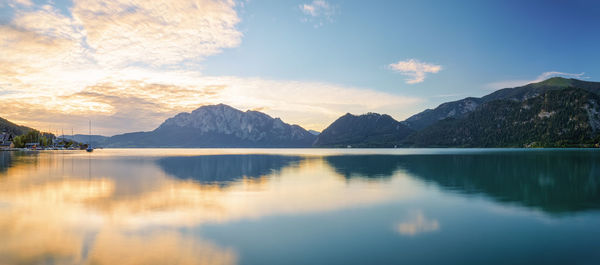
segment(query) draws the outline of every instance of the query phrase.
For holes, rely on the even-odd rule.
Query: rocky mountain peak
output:
[[[279,118],[274,118],[264,113],[257,111],[249,110],[245,112],[224,104],[208,105],[200,107],[189,113],[180,113],[168,119],[154,131],[160,133],[180,131],[185,131],[195,134],[194,138],[203,137],[232,137],[236,139],[229,141],[233,143],[242,141],[251,144],[259,144],[268,146],[272,143],[278,143],[274,145],[283,145],[284,142],[294,146],[310,146],[315,136],[299,126],[287,124]]]

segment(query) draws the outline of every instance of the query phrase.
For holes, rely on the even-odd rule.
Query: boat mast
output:
[[[91,148],[91,120],[89,120],[89,127],[88,142],[88,148]]]

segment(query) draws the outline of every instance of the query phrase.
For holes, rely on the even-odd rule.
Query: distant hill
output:
[[[460,118],[451,118],[440,121],[408,137],[405,141],[405,145],[417,147],[564,147],[593,146],[600,142],[600,96],[587,90],[572,88],[566,88],[559,90],[548,89],[544,92],[534,93],[530,91],[524,91],[507,99],[494,100],[483,104],[475,110]],[[523,94],[532,96],[522,101],[516,100],[512,97],[521,97]]]
[[[3,118],[0,118],[0,133],[5,132],[12,133],[10,134],[17,135],[21,135],[26,133],[34,129],[24,126],[18,125],[7,120]]]
[[[273,118],[266,114],[256,111],[241,111],[223,104],[203,106],[189,113],[181,113],[168,119],[155,130],[148,132],[137,132],[118,135],[109,138],[106,146],[113,147],[310,147],[316,136],[299,126],[285,123],[280,118]]]
[[[62,135],[58,138],[63,138],[72,140],[76,142],[83,143],[89,143],[91,140],[91,145],[95,147],[102,147],[106,146],[110,137],[99,135],[94,135],[77,134],[73,135]]]
[[[346,147],[349,145],[353,147],[394,147],[394,145],[399,143],[407,136],[413,132],[410,128],[392,118],[391,116],[372,113],[356,116],[348,113],[335,121],[324,130],[320,134],[314,144],[315,147]]]
[[[460,118],[478,108],[481,104],[502,99],[508,99],[520,101],[537,96],[545,92],[552,90],[557,90],[569,88],[579,88],[595,94],[600,94],[600,82],[590,82],[574,79],[569,79],[558,77],[554,77],[538,83],[533,83],[519,87],[502,89],[480,98],[475,98],[471,97],[456,101],[444,103],[434,109],[429,109],[414,115],[402,122],[414,130],[421,130],[441,120],[448,118]]]

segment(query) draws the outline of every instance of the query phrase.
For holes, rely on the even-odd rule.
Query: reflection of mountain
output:
[[[181,179],[192,179],[204,183],[227,182],[235,180],[243,177],[252,178],[256,178],[270,174],[281,169],[299,162],[303,158],[295,156],[267,155],[208,155],[204,156],[184,157],[168,157],[157,160],[157,164],[167,173]]]
[[[446,188],[466,193],[483,193],[499,201],[517,203],[529,207],[539,208],[547,212],[560,213],[600,208],[600,161],[600,153],[579,151],[575,152],[514,152],[471,155],[453,155],[409,156],[403,158],[403,167],[418,177],[438,184]]]
[[[415,177],[437,184],[444,188],[467,194],[484,194],[500,202],[515,203],[528,207],[538,208],[549,213],[573,212],[600,208],[600,153],[592,151],[551,151],[527,152],[517,151],[517,152],[441,155],[410,155],[398,156],[388,155],[360,156],[343,156],[327,157],[326,161],[338,172],[347,177],[390,177],[396,169],[403,169]]]
[[[334,169],[338,173],[347,178],[357,177],[372,178],[389,178],[398,168],[401,157],[393,155],[342,155],[338,156],[329,156],[324,158]]]

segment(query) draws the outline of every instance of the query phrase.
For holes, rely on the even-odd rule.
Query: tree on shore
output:
[[[53,135],[49,133],[40,133],[39,131],[35,130],[30,130],[25,134],[13,137],[13,143],[16,148],[23,148],[28,143],[36,143],[40,146],[44,146],[45,147],[51,144],[53,139],[54,139],[54,135]]]

